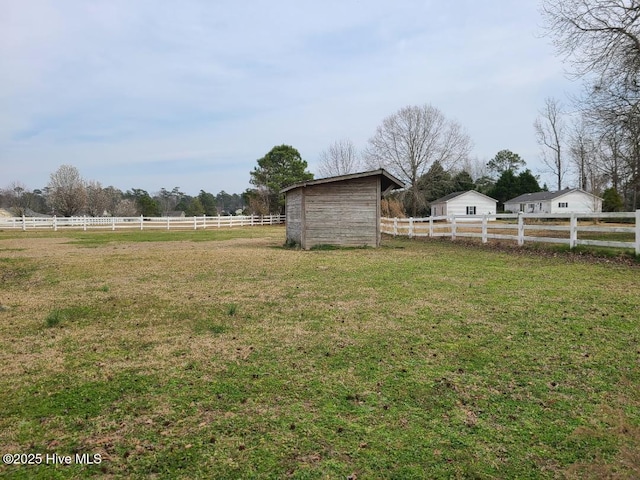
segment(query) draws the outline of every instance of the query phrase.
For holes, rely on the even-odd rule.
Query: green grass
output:
[[[30,278],[34,272],[35,267],[29,259],[21,258],[12,258],[0,256],[0,286],[7,286],[21,283]]]
[[[101,309],[89,306],[72,306],[74,307],[57,308],[53,309],[45,318],[45,323],[47,327],[52,327],[60,325],[63,325],[68,322],[77,322],[82,321],[89,322],[93,321],[100,316],[100,310]]]
[[[0,476],[11,478],[82,478],[103,476],[145,478],[403,478],[635,478],[640,467],[640,279],[636,266],[585,262],[573,256],[506,252],[448,242],[384,238],[383,248],[304,251],[279,248],[284,241],[281,227],[227,231],[224,243],[215,231],[194,240],[192,232],[173,232],[143,241],[100,232],[96,242],[64,231],[41,242],[42,238],[0,234],[0,248],[11,248],[19,240],[25,251],[2,251],[12,269],[28,267],[29,275],[10,277],[0,299],[12,308],[0,313],[0,451],[11,452],[103,455],[100,466],[0,466]]]
[[[223,241],[241,238],[251,239],[264,237],[265,230],[272,232],[277,231],[282,231],[283,227],[221,228],[209,227],[211,228],[194,230],[180,229],[167,230],[160,228],[141,230],[136,229],[112,231],[108,230],[95,230],[91,231],[73,230],[55,232],[47,230],[7,231],[0,230],[0,239],[5,238],[38,239],[47,238],[64,238],[67,242],[87,247],[95,247],[110,244],[149,242],[186,241],[198,242],[209,241]],[[0,247],[0,255],[5,251],[23,251],[19,248],[4,249]]]
[[[113,232],[69,232],[73,242],[88,247],[94,247],[106,244],[136,242],[150,242],[183,241],[188,240],[193,242],[214,241],[222,241],[240,238],[258,238],[263,235],[258,228],[245,228],[231,229],[233,228],[221,229],[212,228],[203,230],[165,230],[157,229],[153,230],[131,231],[118,232],[117,234]]]
[[[232,304],[230,304],[227,308],[227,313],[229,316],[233,316],[236,315],[238,308],[238,306],[234,303]]]

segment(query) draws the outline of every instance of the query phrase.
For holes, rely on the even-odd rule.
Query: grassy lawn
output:
[[[640,274],[637,266],[586,263],[562,256],[508,253],[447,242],[385,238],[382,249],[285,250],[282,226],[188,232],[0,232],[0,453],[79,454],[102,455],[98,465],[0,465],[0,477],[9,478],[330,478],[639,478],[640,474]]]

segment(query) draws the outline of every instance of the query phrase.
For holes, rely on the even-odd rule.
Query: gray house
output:
[[[379,246],[381,237],[380,222],[380,199],[392,190],[406,187],[402,182],[384,170],[380,170],[344,175],[308,181],[292,185],[282,190],[285,195],[286,231],[287,243],[297,244],[306,249],[322,244],[345,246]]]

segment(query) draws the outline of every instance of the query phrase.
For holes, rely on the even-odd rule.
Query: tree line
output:
[[[406,106],[383,120],[363,152],[359,152],[349,139],[338,140],[320,155],[319,173],[321,177],[337,176],[369,170],[384,168],[404,182],[408,188],[391,196],[382,206],[395,213],[404,212],[414,217],[429,215],[431,202],[450,193],[474,189],[495,198],[501,203],[520,194],[541,191],[538,180],[529,169],[524,169],[526,163],[519,155],[508,150],[502,150],[487,164],[470,159],[471,139],[459,124],[446,118],[436,107],[427,104],[419,106]],[[314,175],[307,170],[307,163],[296,149],[288,144],[275,147],[258,161],[250,177],[254,187],[246,192],[250,209],[260,213],[281,213],[285,200],[279,192],[288,185],[313,179]]]
[[[197,196],[186,195],[178,186],[170,190],[163,188],[153,194],[139,188],[123,191],[112,186],[103,187],[100,182],[84,180],[75,166],[63,165],[50,175],[50,182],[42,189],[29,190],[19,182],[14,182],[0,191],[0,207],[8,209],[16,216],[46,214],[64,216],[86,215],[91,216],[168,216],[183,213],[187,216],[216,215],[230,215],[245,211],[246,199],[243,195],[228,193],[224,191],[215,194],[201,190]]]

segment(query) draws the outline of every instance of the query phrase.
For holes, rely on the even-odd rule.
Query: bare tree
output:
[[[102,187],[100,183],[96,181],[89,181],[86,186],[87,198],[87,206],[86,211],[88,215],[95,216],[104,216],[106,211],[108,214],[111,204],[111,199],[110,192]]]
[[[181,192],[179,187],[174,187],[170,192],[163,187],[155,196],[161,208],[163,215],[167,215],[175,210],[177,206],[185,195],[183,192]]]
[[[318,171],[320,177],[328,177],[348,174],[358,172],[361,168],[361,162],[359,158],[358,153],[352,141],[348,139],[341,139],[330,145],[327,150],[320,153],[320,163]]]
[[[628,85],[637,85],[637,77],[640,70],[640,0],[543,0],[541,9],[547,33],[553,38],[553,42],[557,50],[574,68],[573,75],[582,76],[592,72],[600,77],[624,83]]]
[[[20,216],[25,215],[29,215],[29,210],[33,209],[33,199],[34,195],[30,192],[29,192],[24,184],[18,181],[14,181],[5,189],[2,192],[4,198],[4,202],[11,210],[13,214]]]
[[[55,172],[50,175],[50,180],[48,185],[49,193],[49,201],[55,213],[62,216],[72,216],[80,213],[85,209],[87,197],[84,180],[81,177],[76,167],[69,165],[62,165]]]
[[[414,216],[426,202],[419,191],[418,180],[434,162],[438,162],[448,170],[467,159],[472,145],[470,137],[457,122],[447,120],[440,110],[430,105],[426,104],[422,106],[408,106],[385,118],[370,141],[366,153],[368,165],[375,168],[383,167],[410,185],[410,199],[411,212]]]
[[[140,214],[140,212],[137,206],[135,201],[131,199],[121,198],[117,203],[112,211],[112,215],[117,216],[128,217]]]
[[[132,216],[137,214],[135,210],[129,215],[123,215],[115,212],[119,211],[119,206],[123,199],[123,192],[120,190],[112,186],[107,187],[103,188],[103,192],[106,196],[107,200],[107,204],[106,209],[107,213],[112,216]]]
[[[624,175],[624,161],[622,151],[624,141],[619,137],[617,129],[613,128],[601,135],[600,146],[598,154],[599,157],[598,166],[612,186],[616,191],[620,191],[621,182]]]
[[[478,179],[489,175],[489,170],[487,166],[487,160],[480,159],[480,158],[476,156],[474,157],[468,157],[462,161],[459,167],[463,170],[469,172],[473,179]]]
[[[640,0],[543,0],[541,10],[545,23],[546,33],[551,37],[558,52],[572,68],[571,75],[583,78],[587,87],[583,96],[579,101],[580,107],[598,127],[601,139],[606,139],[613,156],[604,155],[600,158],[614,161],[599,167],[607,169],[614,167],[611,178],[614,188],[621,187],[628,208],[637,208],[640,203]],[[625,175],[619,176],[622,172],[619,168],[622,164]]]
[[[562,189],[562,184],[567,168],[563,155],[563,146],[566,128],[563,116],[564,112],[561,104],[558,100],[551,98],[546,98],[544,106],[540,112],[540,115],[534,123],[537,141],[541,147],[543,163],[548,167],[550,171],[556,178],[558,191]]]
[[[597,151],[596,142],[584,118],[580,117],[571,125],[569,133],[569,154],[576,172],[579,188],[597,194],[597,188],[600,182],[597,181]]]
[[[625,208],[635,209],[640,207],[640,99],[636,101],[626,98],[615,92],[612,85],[595,93],[585,101],[588,115],[600,134],[601,144],[604,154],[600,157],[602,161],[600,168],[604,169],[611,173],[610,179],[613,187],[624,196]]]

